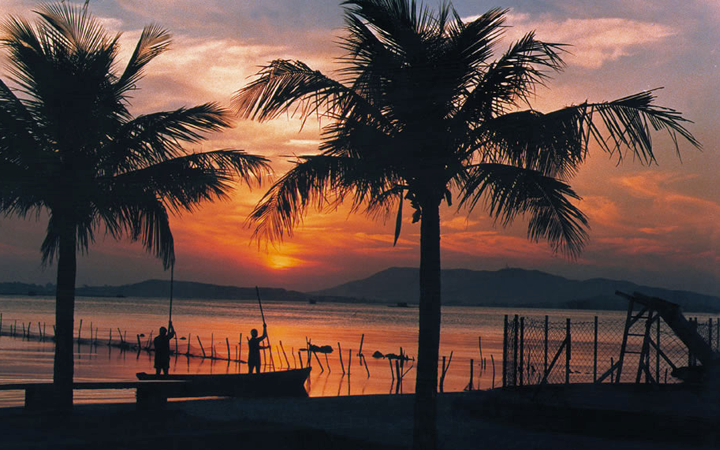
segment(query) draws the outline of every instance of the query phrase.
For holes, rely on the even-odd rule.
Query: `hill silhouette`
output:
[[[584,280],[573,280],[536,270],[509,268],[495,271],[479,271],[464,269],[448,269],[441,271],[443,305],[469,306],[593,309],[598,310],[610,309],[623,310],[627,309],[627,301],[615,295],[616,290],[628,293],[640,292],[646,295],[659,297],[678,304],[686,311],[720,313],[720,298],[688,291],[674,290],[639,285],[631,282],[599,278]],[[348,282],[328,289],[306,293],[278,288],[259,287],[262,300],[340,302],[358,302],[392,304],[401,303],[416,304],[419,296],[419,273],[417,268],[406,268],[394,267],[379,272],[367,278]],[[170,282],[166,280],[147,280],[142,282],[117,286],[83,286],[77,288],[77,296],[110,297],[147,297],[170,298]],[[248,300],[256,298],[255,287],[226,286],[186,281],[174,281],[173,298]],[[0,284],[0,294],[11,295],[55,295],[55,286],[7,282]]]
[[[631,293],[636,291],[680,304],[686,311],[709,312],[720,312],[720,298],[687,291],[671,290],[639,285],[631,282],[597,278],[585,280],[573,280],[536,270],[509,268],[496,271],[479,271],[464,269],[445,269],[441,275],[443,305],[481,306],[589,309],[627,309],[627,301],[615,295],[616,290]],[[352,297],[372,302],[405,302],[416,303],[419,296],[419,272],[417,268],[404,268],[394,267],[379,272],[365,279],[353,281],[331,288],[311,293],[320,296]]]

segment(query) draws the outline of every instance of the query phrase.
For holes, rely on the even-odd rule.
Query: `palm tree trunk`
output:
[[[73,397],[74,354],[73,352],[74,306],[76,271],[76,236],[74,226],[63,226],[61,231],[59,247],[56,300],[56,341],[54,367],[55,406],[64,409],[72,409]]]
[[[431,201],[426,205],[422,205],[421,232],[419,327],[418,354],[414,413],[413,450],[435,450],[437,438],[436,421],[436,403],[438,376],[438,359],[440,336],[441,304],[441,292],[440,233],[439,202]]]

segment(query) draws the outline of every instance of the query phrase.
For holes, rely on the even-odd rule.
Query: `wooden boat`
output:
[[[312,368],[305,368],[255,374],[201,374],[197,375],[185,374],[156,375],[142,372],[135,374],[140,381],[153,381],[149,383],[142,383],[138,390],[158,392],[162,397],[190,397],[213,396],[248,397],[308,397],[304,384]],[[169,383],[155,383],[162,381]]]

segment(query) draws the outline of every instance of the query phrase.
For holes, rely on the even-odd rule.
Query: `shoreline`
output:
[[[338,397],[253,399],[216,399],[173,401],[160,411],[138,411],[133,404],[77,405],[71,414],[33,413],[17,408],[0,408],[0,430],[3,434],[3,449],[67,448],[146,449],[161,447],[177,449],[214,448],[240,444],[257,448],[310,449],[337,448],[347,450],[370,448],[381,450],[408,448],[412,431],[413,394]],[[603,408],[581,405],[549,408],[547,402],[532,402],[530,395],[518,396],[518,391],[494,391],[438,394],[439,449],[446,450],[486,448],[499,449],[563,449],[604,450],[712,448],[719,443],[717,431],[692,439],[658,427],[653,418],[643,421],[642,415],[623,409],[605,411],[606,415],[596,415]],[[669,420],[673,419],[673,413],[658,412]],[[605,421],[609,414],[616,418],[615,423]]]

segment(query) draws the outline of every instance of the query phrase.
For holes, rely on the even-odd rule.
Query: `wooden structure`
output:
[[[659,384],[659,370],[654,377],[651,368],[651,352],[655,352],[657,366],[661,357],[672,369],[674,373],[678,373],[678,368],[662,350],[660,344],[660,327],[662,319],[688,349],[702,364],[705,368],[717,366],[719,361],[717,353],[713,351],[711,347],[697,332],[692,323],[685,318],[679,305],[656,297],[650,297],[636,292],[631,295],[616,291],[616,295],[622,296],[628,300],[628,307],[619,358],[595,383],[600,383],[609,377],[614,375],[614,382],[620,384],[627,354],[639,354],[639,360],[635,378],[635,383],[640,383],[644,375],[645,383]],[[640,344],[640,350],[628,350],[632,340]]]

